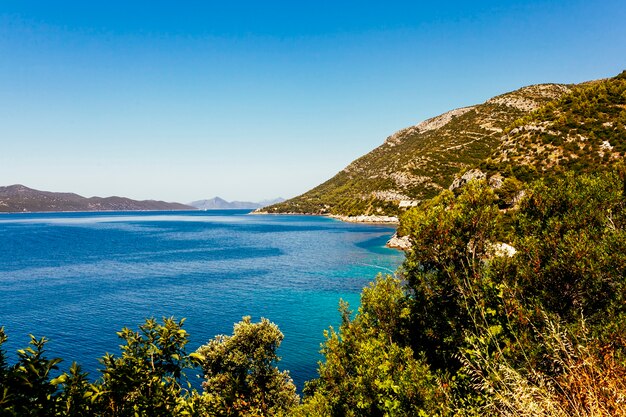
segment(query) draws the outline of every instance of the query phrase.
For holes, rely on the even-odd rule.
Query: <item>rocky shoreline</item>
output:
[[[411,242],[409,236],[398,236],[397,231],[386,244],[387,247],[401,250],[406,252],[411,249]]]
[[[326,215],[329,217],[346,222],[355,223],[381,224],[399,225],[399,219],[394,216],[363,215],[354,216],[332,215]]]

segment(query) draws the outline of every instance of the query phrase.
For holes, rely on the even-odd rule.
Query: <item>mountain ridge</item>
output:
[[[173,203],[156,200],[134,200],[129,198],[116,196],[104,197],[84,197],[74,193],[45,191],[33,189],[20,184],[16,184],[8,186],[0,186],[0,212],[12,213],[23,212],[62,212],[85,211],[167,211],[196,210],[193,207],[179,203]]]
[[[227,201],[217,196],[212,198],[208,199],[194,201],[188,204],[200,210],[229,209],[258,209],[285,201],[284,199],[280,197],[275,199],[258,202],[236,201]]]

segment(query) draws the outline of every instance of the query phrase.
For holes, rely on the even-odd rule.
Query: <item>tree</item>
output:
[[[207,344],[199,348],[192,356],[203,369],[205,380],[203,384],[205,393],[202,398],[208,408],[220,416],[269,416],[288,411],[300,402],[295,387],[287,371],[280,371],[274,364],[280,360],[276,352],[284,336],[276,325],[263,318],[259,323],[252,323],[250,316],[245,316],[241,322],[235,324],[232,336],[218,335]]]
[[[87,373],[83,372],[80,366],[75,361],[71,366],[68,373],[64,373],[52,381],[60,390],[57,400],[57,408],[59,415],[66,417],[86,417],[95,415],[95,410],[91,398],[94,390],[92,385],[87,379]]]
[[[515,282],[522,292],[521,297],[540,305],[550,314],[558,314],[561,319],[570,322],[577,322],[582,315],[586,318],[588,325],[614,328],[616,317],[625,313],[626,237],[626,199],[623,188],[623,179],[616,173],[603,173],[598,175],[577,176],[570,174],[550,185],[543,181],[534,185],[522,203],[515,222],[515,247],[519,249],[516,261]]]
[[[319,416],[419,416],[436,408],[440,400],[434,377],[423,358],[414,358],[413,350],[405,343],[410,311],[407,297],[399,279],[388,276],[377,278],[376,282],[363,290],[360,307],[354,319],[350,318],[351,314],[346,303],[341,303],[342,324],[337,332],[332,328],[325,333],[326,341],[321,348],[326,360],[319,364],[319,378],[308,383],[305,389],[307,395],[298,415]]]
[[[458,346],[462,343],[465,331],[472,326],[462,289],[466,282],[475,282],[481,279],[484,262],[497,235],[497,225],[500,215],[497,205],[497,197],[485,181],[470,181],[458,196],[447,190],[424,204],[407,212],[402,219],[401,231],[410,237],[413,246],[404,263],[405,276],[408,282],[412,308],[410,330],[413,350],[417,353],[424,352],[430,365],[438,369],[461,366],[455,357]]]
[[[107,353],[101,360],[104,367],[101,380],[94,387],[93,400],[100,411],[97,415],[121,417],[143,415],[168,417],[177,415],[184,406],[184,393],[181,383],[184,369],[190,366],[190,360],[185,350],[189,335],[182,327],[185,319],[178,321],[172,318],[164,318],[162,325],[154,319],[149,319],[135,331],[125,327],[117,335],[126,343],[121,346],[122,354],[118,357]]]
[[[45,338],[36,338],[30,334],[31,339],[28,348],[18,350],[18,362],[12,366],[8,366],[4,353],[1,349],[1,346],[7,339],[4,329],[0,328],[0,409],[5,415],[14,416],[54,416],[56,411],[56,398],[58,394],[56,385],[50,378],[53,371],[57,370],[61,359],[57,358],[48,359],[45,355],[45,344],[49,341]]]
[[[3,410],[9,407],[10,401],[10,395],[8,382],[9,378],[9,370],[5,352],[2,348],[2,346],[8,339],[4,329],[4,327],[0,327],[0,410]]]

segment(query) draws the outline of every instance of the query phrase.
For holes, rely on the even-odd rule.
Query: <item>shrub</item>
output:
[[[235,325],[232,336],[219,335],[195,352],[192,356],[203,369],[205,379],[203,386],[205,392],[201,400],[216,414],[222,416],[268,416],[288,411],[299,402],[295,387],[287,371],[280,371],[273,364],[279,360],[276,352],[284,336],[275,324],[263,319],[258,323],[253,323],[248,315]]]

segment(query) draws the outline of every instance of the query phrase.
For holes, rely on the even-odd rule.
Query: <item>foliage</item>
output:
[[[430,364],[438,368],[454,367],[457,362],[453,355],[470,323],[465,301],[460,291],[464,282],[479,280],[484,258],[488,256],[489,244],[495,237],[497,220],[499,216],[496,196],[485,182],[469,182],[457,198],[450,191],[444,191],[437,197],[406,213],[402,219],[402,227],[410,237],[413,247],[407,257],[404,268],[412,298],[411,332],[412,346],[416,352],[424,352]]]
[[[271,365],[277,358],[275,351],[283,337],[276,326],[266,320],[254,325],[248,318],[236,325],[234,337],[219,336],[194,354],[188,355],[185,350],[189,334],[182,328],[184,321],[165,317],[161,323],[149,318],[137,331],[125,328],[117,334],[123,341],[120,356],[106,354],[101,360],[103,367],[100,380],[89,382],[88,377],[75,362],[67,372],[63,372],[53,379],[52,373],[58,370],[59,358],[46,359],[45,352],[46,339],[31,338],[30,347],[18,351],[18,362],[10,366],[1,345],[8,339],[0,327],[0,416],[78,416],[82,417],[169,416],[267,416],[287,411],[299,401],[287,372],[280,372]],[[200,394],[186,384],[185,370],[189,368],[198,360],[207,371],[205,386],[207,392]],[[223,407],[232,401],[231,393],[235,396],[239,409]],[[216,388],[219,382],[231,383],[225,391]],[[216,371],[221,361],[221,371]]]
[[[288,410],[298,403],[299,399],[294,385],[288,373],[272,365],[279,360],[276,352],[284,336],[275,324],[263,319],[258,323],[253,323],[248,315],[234,326],[233,336],[219,335],[208,343],[197,350],[194,357],[203,369],[205,376],[203,386],[206,394],[202,399],[222,416],[253,416],[274,415]]]
[[[540,173],[563,173],[572,169],[579,173],[596,171],[601,167],[610,166],[624,157],[626,150],[626,78],[623,73],[613,78],[580,84],[558,100],[540,108],[521,118],[508,127],[502,143],[491,157],[502,172],[509,168],[515,170],[525,166],[536,172],[529,177],[538,178]],[[518,179],[527,180],[520,176],[516,175]]]
[[[326,340],[321,349],[326,361],[319,365],[320,378],[307,384],[305,391],[308,395],[298,412],[302,415],[319,416],[419,416],[436,408],[438,393],[435,378],[422,358],[415,358],[412,350],[406,343],[406,333],[410,311],[407,298],[398,279],[388,276],[379,278],[363,291],[358,313],[352,321],[347,303],[342,303],[340,309],[343,321],[337,332],[332,328],[325,333]]]
[[[510,176],[512,177],[505,178],[501,186],[494,190],[498,199],[498,204],[499,208],[509,208],[514,206],[519,198],[523,195],[524,191],[524,184],[520,181],[514,176]]]
[[[57,413],[63,416],[72,417],[77,417],[90,416],[95,414],[96,407],[93,405],[91,397],[93,390],[93,386],[89,383],[87,373],[83,372],[80,366],[74,362],[71,366],[68,373],[64,373],[55,380],[60,391],[58,396]]]
[[[593,326],[609,319],[614,319],[625,303],[626,284],[623,278],[626,272],[626,200],[624,195],[623,180],[617,172],[589,176],[578,176],[570,173],[550,186],[541,180],[528,191],[528,196],[522,203],[516,219],[514,246],[520,251],[516,264],[515,276],[523,297],[541,304],[549,312],[558,314],[562,319],[569,321],[576,320],[582,313]]]
[[[309,383],[301,414],[315,416],[354,415],[405,415],[504,416],[557,415],[608,416],[624,414],[626,356],[626,306],[624,302],[626,262],[625,172],[621,169],[594,175],[567,174],[560,178],[547,178],[530,185],[518,206],[503,213],[499,208],[504,195],[511,195],[519,191],[520,183],[512,179],[504,191],[494,191],[484,182],[469,182],[456,196],[447,190],[403,214],[398,232],[409,236],[413,245],[402,269],[403,280],[387,278],[364,290],[358,314],[352,320],[346,305],[341,306],[343,322],[338,331],[330,330],[322,350],[326,360],[319,365],[320,378]],[[498,239],[505,235],[516,250],[506,255],[498,252]],[[399,387],[397,392],[384,387]],[[386,404],[399,404],[395,409]]]
[[[578,176],[571,174],[553,181],[543,180],[532,185],[513,216],[512,244],[518,252],[512,257],[486,256],[480,264],[462,263],[448,268],[447,276],[455,282],[449,297],[438,299],[434,307],[453,304],[466,320],[459,323],[459,315],[439,314],[455,326],[437,328],[438,341],[454,328],[458,337],[446,348],[461,362],[457,370],[446,363],[443,369],[456,375],[449,408],[465,414],[474,406],[477,415],[615,415],[625,394],[621,378],[626,365],[623,355],[626,337],[624,292],[626,260],[624,173],[618,170],[613,172]],[[423,252],[436,234],[424,233],[423,222],[412,229],[418,245],[414,250]],[[419,257],[425,255],[429,261],[436,257],[432,252],[418,255],[420,262],[417,268],[407,268],[409,275],[421,277],[429,270]],[[430,282],[415,289],[417,306],[424,305],[419,294],[437,287]],[[448,200],[446,213],[456,209],[458,202]],[[467,279],[454,279],[460,270]],[[619,390],[614,393],[605,390],[606,385]],[[555,322],[563,323],[564,330],[558,330]],[[462,253],[462,245],[457,245],[457,251]],[[441,225],[448,224],[443,215]],[[467,218],[472,225],[480,223]],[[496,216],[497,223],[505,217]],[[473,235],[493,237],[483,233]],[[421,328],[412,328],[420,334]]]
[[[132,416],[138,415],[164,416],[176,415],[179,410],[178,400],[182,393],[181,379],[184,371],[190,364],[185,348],[188,341],[188,334],[182,327],[184,320],[177,321],[172,318],[166,318],[161,325],[154,319],[149,319],[135,331],[125,327],[118,335],[125,343],[121,346],[122,354],[118,357],[107,353],[101,360],[103,366],[101,383],[94,387],[93,400],[103,416]]]
[[[56,382],[50,379],[51,373],[58,369],[58,364],[61,360],[57,358],[49,359],[45,356],[45,338],[38,339],[31,335],[30,345],[26,348],[18,351],[18,362],[14,365],[9,367],[4,353],[1,349],[2,345],[7,339],[4,329],[0,327],[0,409],[4,415],[13,416],[43,416],[54,415],[56,408]]]
[[[544,331],[537,333],[537,342],[546,346],[546,355],[553,363],[553,369],[560,369],[556,375],[543,372],[535,367],[532,362],[526,361],[521,364],[514,364],[507,360],[506,355],[488,355],[489,348],[484,339],[475,338],[471,348],[462,353],[465,365],[472,375],[476,389],[485,393],[486,402],[482,409],[483,413],[506,417],[530,417],[541,416],[550,417],[583,416],[626,416],[626,364],[618,358],[614,347],[610,345],[600,345],[597,340],[589,336],[587,329],[583,326],[575,332],[564,330],[556,323],[544,318]]]
[[[307,385],[305,402],[299,410],[301,414],[315,416],[352,415],[442,415],[467,416],[500,415],[617,415],[623,413],[626,327],[624,293],[626,235],[624,231],[625,173],[621,171],[579,176],[569,174],[559,179],[539,181],[531,186],[517,208],[504,214],[498,207],[501,197],[484,182],[469,182],[457,196],[447,191],[404,214],[399,232],[409,236],[413,245],[402,270],[404,280],[377,280],[376,284],[364,290],[358,314],[352,320],[346,305],[341,306],[343,322],[338,332],[331,328],[322,349],[325,359],[319,366],[320,377]],[[517,253],[499,254],[497,238],[507,236]],[[399,398],[399,392],[415,394]],[[387,408],[386,404],[399,404],[398,408]],[[384,389],[388,387],[403,387],[397,391]],[[507,233],[500,232],[503,227],[511,227]]]

